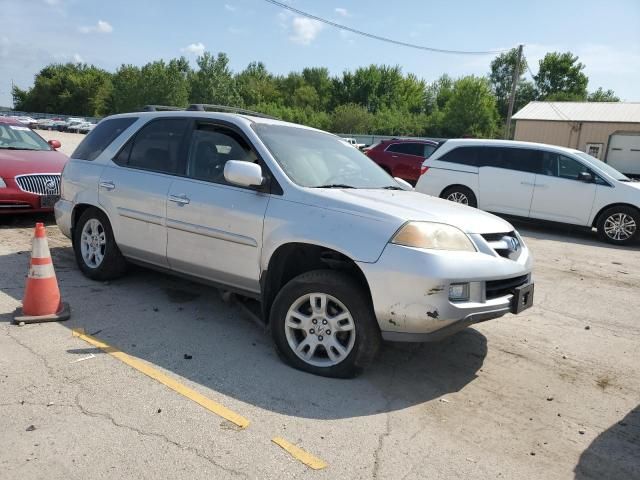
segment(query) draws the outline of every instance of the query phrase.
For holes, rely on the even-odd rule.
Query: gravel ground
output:
[[[599,243],[589,234],[524,226],[519,227],[535,256],[536,306],[518,316],[509,315],[471,328],[439,344],[386,344],[374,365],[362,377],[347,381],[319,378],[293,370],[279,362],[268,337],[235,306],[222,302],[214,289],[134,267],[125,278],[109,283],[91,282],[78,272],[69,241],[60,234],[51,216],[44,217],[62,294],[74,311],[69,322],[18,326],[9,324],[22,296],[35,216],[0,218],[0,454],[2,479],[235,478],[445,479],[456,478],[640,479],[640,323],[640,255],[637,248],[618,248]],[[251,420],[244,431],[70,334],[77,326]],[[279,435],[327,462],[328,468],[313,472],[269,441]],[[43,132],[61,140],[66,150],[82,135]]]

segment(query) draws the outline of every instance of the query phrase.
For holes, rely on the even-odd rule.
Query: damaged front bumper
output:
[[[460,252],[427,250],[392,244],[388,244],[376,263],[358,263],[368,282],[371,292],[374,309],[384,340],[420,342],[440,340],[472,324],[500,317],[511,312],[517,312],[531,305],[533,297],[533,287],[531,283],[531,257],[524,243],[517,259],[504,258],[492,250],[486,249],[476,252]],[[468,301],[452,301],[449,297],[449,287],[453,284],[468,284]],[[518,287],[525,293],[515,296]]]

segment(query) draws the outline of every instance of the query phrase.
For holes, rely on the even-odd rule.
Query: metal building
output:
[[[538,142],[573,148],[586,152],[610,164],[625,174],[640,175],[640,102],[530,102],[513,116],[516,123],[514,140]]]

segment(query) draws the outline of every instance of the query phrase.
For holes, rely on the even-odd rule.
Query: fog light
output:
[[[463,284],[454,284],[450,285],[449,290],[449,300],[454,301],[465,301],[469,300],[469,286],[468,282]]]

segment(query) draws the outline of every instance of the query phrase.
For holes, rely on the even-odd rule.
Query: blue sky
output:
[[[404,70],[430,81],[445,73],[454,76],[487,73],[492,56],[459,56],[430,53],[383,43],[338,30],[292,14],[260,0],[0,0],[0,105],[11,105],[11,81],[24,88],[31,85],[36,72],[49,62],[84,61],[113,71],[122,63],[143,64],[151,60],[186,55],[192,62],[203,49],[229,54],[233,70],[242,70],[251,60],[263,61],[272,72],[284,73],[310,66],[327,66],[332,74],[374,63],[400,65]],[[623,100],[640,102],[640,0],[580,1],[451,1],[424,1],[288,0],[292,6],[358,29],[407,42],[442,48],[468,50],[495,50],[523,43],[532,70],[536,73],[538,60],[548,51],[573,51],[586,64],[590,91],[600,86],[614,89]]]

